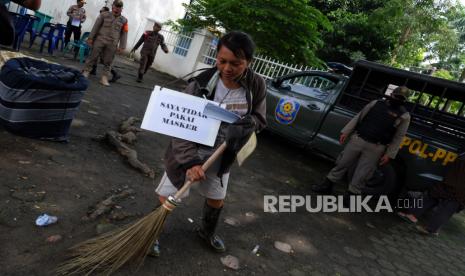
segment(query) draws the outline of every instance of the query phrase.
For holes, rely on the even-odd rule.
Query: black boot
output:
[[[219,219],[222,208],[217,209],[212,207],[207,204],[207,201],[205,201],[203,209],[202,225],[198,231],[199,236],[207,242],[215,251],[220,252],[225,252],[226,248],[224,242],[219,236],[215,234],[215,232]]]
[[[334,185],[334,182],[333,182],[327,178],[325,178],[325,181],[321,183],[312,185],[311,188],[311,190],[317,193],[324,194],[330,194],[332,193],[332,189]]]
[[[89,74],[92,75],[96,75],[97,65],[94,65],[92,68],[92,69]]]
[[[139,83],[143,81],[143,74],[138,73],[140,74],[138,76],[137,82],[139,82]]]
[[[113,69],[111,69],[112,77],[112,79],[108,82],[113,83],[117,81],[117,80],[121,78],[121,75],[118,74],[117,71],[116,71]]]

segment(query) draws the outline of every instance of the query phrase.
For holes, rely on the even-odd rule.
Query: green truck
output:
[[[339,142],[340,130],[370,101],[386,97],[396,86],[406,85],[412,92],[406,106],[412,117],[408,132],[401,145],[397,158],[385,166],[380,167],[369,184],[378,193],[398,196],[401,191],[421,191],[442,180],[446,165],[454,161],[465,149],[465,84],[394,68],[367,61],[358,61],[354,65],[352,73],[349,77],[322,71],[301,71],[267,81],[267,109],[268,130],[283,136],[304,147],[335,160],[343,149]]]

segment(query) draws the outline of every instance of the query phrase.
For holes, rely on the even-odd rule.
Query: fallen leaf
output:
[[[286,253],[290,253],[292,252],[292,248],[291,245],[279,241],[275,241],[274,246],[277,249],[281,251]]]
[[[239,260],[235,257],[231,255],[227,255],[227,256],[221,258],[221,261],[223,265],[229,268],[234,270],[238,270],[239,268]]]
[[[366,226],[371,228],[376,229],[376,227],[372,224],[369,222],[368,223],[367,221]]]
[[[240,224],[240,222],[236,219],[232,217],[226,217],[224,221],[227,224],[233,226],[239,226]]]
[[[45,240],[50,243],[55,243],[61,240],[62,238],[62,236],[60,235],[53,235],[49,237]]]
[[[252,212],[248,212],[244,215],[247,217],[255,217],[256,215]]]

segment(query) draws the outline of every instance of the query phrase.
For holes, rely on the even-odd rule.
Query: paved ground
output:
[[[455,216],[437,238],[425,237],[418,234],[411,227],[391,214],[310,214],[302,210],[291,214],[263,213],[263,195],[310,195],[310,185],[320,180],[330,168],[331,163],[298,148],[280,138],[265,132],[260,135],[258,149],[242,168],[234,167],[223,218],[237,222],[235,226],[222,222],[219,229],[228,246],[228,252],[219,255],[208,250],[197,237],[193,229],[199,221],[202,199],[194,192],[169,218],[162,239],[162,256],[157,259],[149,258],[136,274],[129,268],[122,269],[117,275],[354,275],[465,275],[465,240],[463,234],[465,227],[464,216]],[[96,235],[97,230],[110,224],[123,225],[151,211],[156,205],[154,189],[162,174],[162,156],[168,140],[164,136],[146,132],[140,134],[136,146],[140,159],[150,165],[158,173],[154,181],[129,167],[108,145],[95,138],[111,129],[116,129],[121,121],[130,116],[142,117],[153,85],[169,81],[170,77],[154,71],[149,73],[144,84],[135,83],[137,64],[125,59],[118,59],[116,66],[125,78],[108,89],[100,86],[97,78],[91,76],[91,83],[72,128],[69,143],[65,144],[40,141],[14,136],[0,129],[0,173],[2,177],[0,195],[0,275],[52,275],[56,265],[65,259],[66,248]],[[93,221],[81,221],[88,210],[107,197],[125,189],[133,189],[135,193],[119,202],[117,208]],[[59,216],[59,223],[42,229],[34,226],[35,217],[44,212]],[[228,255],[237,256],[241,267],[236,271],[224,268],[219,258]],[[273,246],[276,240],[293,246],[290,254],[279,251]],[[79,63],[60,57],[51,57],[50,60],[80,68]],[[45,242],[46,237],[61,234],[62,240],[55,243]],[[250,253],[257,244],[260,248],[257,255]],[[171,87],[179,89],[183,86],[179,83]]]

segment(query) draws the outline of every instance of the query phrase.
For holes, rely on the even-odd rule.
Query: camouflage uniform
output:
[[[87,59],[84,71],[89,73],[92,69],[93,65],[97,64],[99,57],[101,57],[104,65],[104,76],[108,77],[110,73],[112,63],[118,47],[119,42],[119,48],[124,49],[126,48],[128,27],[128,21],[123,15],[115,17],[112,12],[103,12],[97,19],[91,32],[89,39],[93,40],[93,48],[90,57]]]
[[[148,69],[153,63],[159,44],[165,53],[169,51],[164,41],[164,36],[159,33],[156,33],[152,31],[146,31],[141,37],[132,50],[135,51],[143,44],[141,52],[140,66],[138,72],[140,76],[146,73]]]

